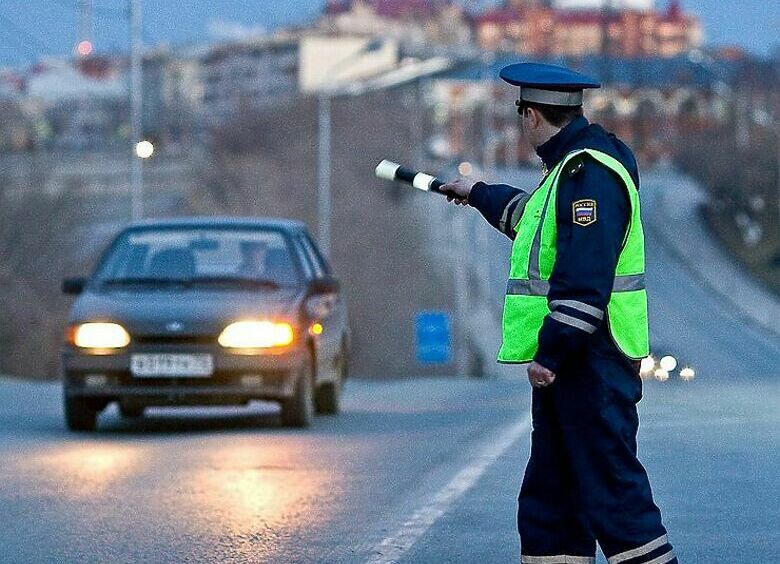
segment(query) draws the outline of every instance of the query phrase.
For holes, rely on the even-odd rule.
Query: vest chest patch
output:
[[[584,227],[595,223],[597,219],[597,204],[595,200],[591,199],[576,200],[572,205],[573,215],[573,223]]]

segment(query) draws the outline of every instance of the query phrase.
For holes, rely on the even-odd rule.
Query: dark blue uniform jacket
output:
[[[574,168],[575,172],[562,174],[557,197],[557,222],[558,234],[556,262],[550,280],[549,302],[564,300],[573,306],[557,305],[558,317],[569,322],[559,321],[548,315],[539,334],[539,348],[534,360],[556,373],[583,353],[586,347],[592,352],[613,356],[621,354],[612,340],[606,325],[606,308],[609,300],[618,259],[629,222],[630,206],[628,196],[619,178],[607,168],[587,157],[582,159],[583,166]],[[552,169],[566,154],[574,150],[588,148],[599,150],[614,157],[626,167],[638,188],[639,182],[636,160],[629,148],[612,134],[581,116],[573,121],[536,150],[548,170]],[[509,222],[501,229],[501,218],[512,217],[513,200],[521,191],[504,184],[491,185],[479,182],[472,187],[468,203],[479,210],[488,222],[511,238],[515,236],[514,226]],[[574,221],[573,203],[579,200],[594,200],[596,204],[596,220],[588,225],[582,225]]]

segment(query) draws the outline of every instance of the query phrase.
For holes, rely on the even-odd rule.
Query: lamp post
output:
[[[320,89],[318,95],[318,180],[317,206],[318,212],[318,240],[322,253],[329,258],[331,247],[332,198],[331,184],[332,132],[332,122],[331,107],[332,97],[338,94],[337,88],[325,88]],[[323,76],[333,76],[345,66],[353,62],[366,53],[378,51],[382,46],[382,40],[373,39],[364,44],[360,49],[327,68]]]
[[[134,222],[143,216],[143,168],[141,155],[138,151],[139,146],[143,143],[142,118],[142,92],[141,25],[141,0],[129,0],[130,40],[130,77],[129,84],[130,96],[131,130],[130,178],[131,196],[131,218]]]
[[[318,239],[321,250],[326,258],[330,258],[332,196],[331,191],[331,127],[332,123],[331,110],[331,94],[322,90],[318,96],[318,175],[319,179],[317,196],[318,222]]]

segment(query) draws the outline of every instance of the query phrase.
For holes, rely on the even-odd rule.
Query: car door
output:
[[[317,360],[317,372],[319,381],[334,381],[337,377],[337,372],[342,345],[344,341],[346,322],[346,310],[341,291],[336,293],[320,295],[309,299],[318,300],[318,305],[323,308],[326,314],[321,316],[317,320],[322,327],[322,332],[314,337]],[[311,239],[306,233],[301,233],[299,240],[300,246],[311,269],[313,279],[320,279],[331,276],[330,267],[321,255]]]

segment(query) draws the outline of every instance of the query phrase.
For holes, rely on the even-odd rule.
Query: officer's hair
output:
[[[539,111],[545,120],[552,125],[556,127],[562,127],[579,117],[583,116],[583,106],[578,106],[574,107],[556,106],[522,101],[518,108],[519,113],[522,115],[526,108],[533,108]]]

